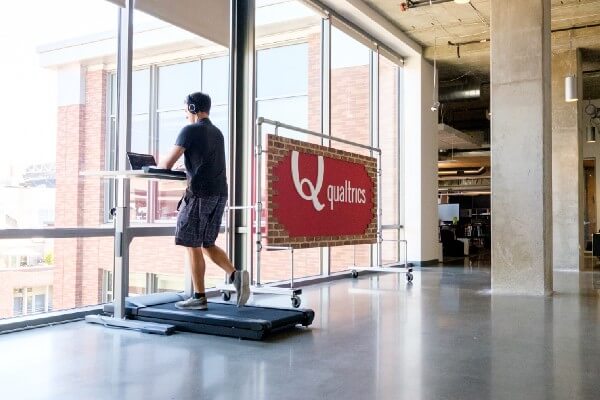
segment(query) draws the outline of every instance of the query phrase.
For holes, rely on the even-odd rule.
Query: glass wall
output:
[[[29,229],[50,230],[64,228],[78,228],[84,237],[88,228],[111,228],[105,222],[103,199],[105,195],[105,184],[99,177],[81,176],[86,172],[103,170],[107,149],[104,139],[106,131],[112,129],[107,95],[111,86],[111,75],[104,65],[116,62],[118,7],[104,0],[64,0],[52,1],[36,0],[24,2],[13,2],[0,13],[0,41],[4,59],[0,66],[0,86],[4,94],[0,97],[0,113],[3,129],[0,139],[0,232]],[[22,235],[0,240],[0,318],[4,318],[98,304],[103,301],[99,288],[100,270],[112,271],[112,237],[91,238],[51,239],[40,237],[24,239]],[[110,263],[101,262],[99,255],[107,251]],[[85,265],[79,261],[84,255],[89,256]]]
[[[187,123],[183,109],[184,101],[188,94],[198,91],[204,91],[210,95],[212,101],[211,120],[224,134],[227,153],[229,140],[228,129],[228,56],[224,56],[192,61],[171,60],[166,64],[156,62],[133,72],[132,87],[132,126],[131,151],[141,153],[149,153],[154,155],[157,162],[171,150],[180,131]],[[132,222],[143,223],[167,222],[176,220],[176,206],[185,185],[177,182],[163,182],[151,184],[141,180],[136,180],[131,183]],[[112,113],[110,117],[113,128],[108,139],[109,143],[116,141],[115,117],[117,99],[116,82],[116,72],[112,72],[110,102]],[[114,155],[106,166],[110,169],[117,167]],[[173,168],[184,169],[183,157]],[[139,11],[135,17],[151,18]],[[165,55],[170,55],[176,49],[170,49]],[[165,23],[160,23],[167,28],[175,29]],[[164,54],[156,59],[163,60]],[[157,99],[155,103],[149,100]]]
[[[0,112],[7,134],[0,136],[0,231],[29,228],[49,229],[78,228],[78,237],[62,239],[0,239],[0,318],[72,308],[112,301],[114,293],[112,220],[109,211],[114,206],[115,188],[111,182],[85,173],[116,169],[117,129],[117,6],[107,0],[59,0],[52,2],[37,0],[11,6],[11,13],[0,15],[0,26],[12,34],[0,38],[10,62],[0,64],[0,84],[6,94],[0,98]],[[187,94],[200,90],[212,96],[211,120],[223,132],[228,150],[229,49],[200,35],[137,10],[134,14],[131,151],[152,154],[158,161],[170,150],[179,131],[185,124],[184,101]],[[256,115],[321,133],[322,17],[298,0],[257,0]],[[370,49],[342,31],[332,27],[330,121],[332,135],[368,145],[371,139],[370,112]],[[398,107],[398,65],[380,56],[379,63],[379,131],[382,149],[383,225],[398,225],[399,156]],[[184,289],[185,251],[173,244],[173,237],[157,235],[150,237],[134,237],[130,250],[130,295]],[[177,215],[176,206],[184,190],[185,182],[133,180],[131,186],[131,222],[152,229],[156,223],[172,227]],[[330,271],[334,272],[370,264],[370,245],[331,248]],[[262,252],[262,282],[286,280],[291,276],[289,251]],[[322,270],[321,249],[317,248],[294,251],[295,277],[319,276]],[[397,228],[390,228],[384,235],[383,260],[393,262],[398,255]],[[208,262],[207,288],[223,281],[222,270]],[[283,129],[281,135],[321,144],[322,139]],[[333,147],[369,155],[368,151],[334,143]],[[37,117],[31,119],[32,92]],[[219,235],[218,244],[225,248],[225,235]],[[30,14],[32,4],[38,12]]]
[[[185,271],[188,266],[186,251],[183,247],[175,246],[173,236],[157,236],[155,237],[140,237],[134,238],[130,246],[130,281],[129,292],[131,296],[168,291],[183,291],[185,287],[184,277]],[[225,273],[207,257],[205,257],[206,267],[205,284],[208,289],[224,282]],[[226,248],[225,235],[221,234],[218,238],[216,244],[222,248]]]
[[[369,124],[370,118],[370,49],[333,26],[331,37],[331,135],[365,145],[371,145]],[[331,271],[336,272],[349,269],[353,266],[369,266],[371,245],[336,246],[331,249]],[[371,155],[369,151],[349,145],[333,142],[332,146],[343,150],[365,155]]]
[[[104,197],[104,186],[100,179],[84,177],[80,173],[103,170],[105,154],[104,133],[111,123],[106,117],[106,95],[111,79],[103,65],[114,62],[116,55],[117,7],[103,0],[91,0],[85,3],[75,0],[62,0],[55,2],[38,0],[13,3],[0,17],[1,34],[0,39],[4,54],[0,72],[0,85],[3,91],[0,101],[0,114],[4,128],[0,143],[0,228],[98,227],[104,224],[103,209],[92,199]],[[84,218],[71,211],[84,208],[90,218]]]
[[[308,65],[309,61],[308,54],[308,43],[301,43],[260,50],[257,53],[257,115],[273,120],[302,128],[308,129]],[[291,131],[282,130],[281,134],[304,141],[306,135]]]
[[[383,231],[382,261],[386,263],[394,263],[399,261],[398,257],[399,245],[397,241],[399,230],[399,176],[400,172],[399,121],[399,66],[380,54],[378,58],[379,64],[378,72],[379,84],[379,108],[378,112],[379,128],[379,145],[382,150],[381,161],[382,223],[383,227],[395,226]],[[401,251],[404,252],[404,246]]]
[[[109,296],[112,291],[112,278],[106,283],[106,274],[113,274],[113,236],[96,238],[42,239],[10,239],[0,240],[0,319],[10,317],[53,311],[57,311],[99,304],[113,299]],[[85,264],[76,260],[85,259]]]
[[[258,38],[256,96],[257,115],[297,127],[320,132],[321,94],[321,21],[320,17],[298,1],[275,2],[271,1],[258,1],[257,6],[257,23],[280,20],[292,21],[297,28],[292,34],[286,26],[280,26],[276,34],[263,35],[260,25],[257,29]],[[261,283],[291,279],[291,253],[287,251],[263,251],[261,255]],[[294,250],[295,278],[319,275],[321,271],[321,257],[319,248]],[[314,143],[322,143],[320,138],[291,130],[279,129],[278,133],[283,136]],[[266,134],[274,134],[274,127],[265,124],[263,142],[266,143]],[[266,183],[263,188],[263,201],[266,205]],[[266,168],[263,168],[263,182],[266,182]],[[266,154],[263,163],[266,167]]]

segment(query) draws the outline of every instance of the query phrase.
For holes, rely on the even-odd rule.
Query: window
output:
[[[0,112],[5,129],[18,132],[29,111],[21,106],[28,103],[29,92],[39,93],[40,116],[22,135],[0,135],[0,229],[31,228],[110,228],[108,214],[115,194],[113,184],[81,173],[116,167],[117,134],[117,83],[116,74],[117,6],[105,0],[61,0],[60,4],[36,1],[36,15],[31,16],[27,4],[16,2],[10,13],[0,14],[1,25],[11,33],[4,50],[13,57],[0,65],[0,84],[6,95],[0,98]],[[183,104],[186,94],[200,89],[212,96],[211,120],[222,130],[229,151],[229,56],[226,48],[170,24],[136,11],[132,87],[132,115],[131,150],[160,156],[170,149],[179,130],[185,125]],[[114,300],[113,265],[114,237],[71,237],[63,239],[2,239],[0,247],[0,318],[100,304]],[[257,115],[321,132],[321,16],[297,0],[258,0],[257,4],[256,105]],[[333,28],[331,56],[331,135],[369,144],[369,49]],[[135,237],[130,248],[130,295],[184,289],[185,251],[173,245],[172,236]],[[396,65],[382,59],[380,63],[380,124],[382,147],[387,148],[383,158],[384,224],[397,225],[398,154]],[[131,220],[138,223],[173,223],[184,183],[133,181],[131,188]],[[262,283],[290,278],[290,253],[266,251],[262,255]],[[332,248],[332,271],[340,271],[355,263],[363,265],[369,262],[369,245]],[[307,249],[294,252],[296,278],[320,274],[322,249]],[[223,282],[224,274],[217,266],[207,265],[206,287]],[[280,134],[316,143],[322,139],[281,129]],[[384,260],[391,260],[398,249],[394,243],[384,244]],[[394,228],[383,233],[386,240],[400,237]],[[220,235],[218,244],[225,248],[225,235]],[[27,147],[26,153],[13,150]]]
[[[399,67],[394,63],[383,56],[379,54],[379,68],[378,72],[379,78],[379,145],[382,150],[381,159],[381,189],[382,225],[396,227],[383,230],[382,257],[383,263],[395,263],[399,261],[404,262],[400,257],[399,251],[402,250],[402,257],[404,257],[404,249],[397,241],[400,232],[399,225],[399,185],[400,181],[399,130]]]
[[[161,157],[170,151],[181,128],[187,124],[183,110],[185,97],[190,93],[201,90],[201,63],[198,61],[163,66],[158,68],[158,133],[156,139],[158,143],[156,154],[159,162]]]
[[[81,176],[83,172],[99,171],[105,169],[107,158],[106,133],[110,128],[112,112],[106,98],[111,78],[110,73],[116,66],[118,7],[104,0],[63,0],[55,1],[13,2],[8,9],[5,2],[0,13],[1,41],[5,56],[0,64],[0,86],[4,95],[0,98],[0,116],[5,134],[0,135],[0,229],[100,228],[105,225],[104,204],[107,187],[96,177]],[[86,239],[19,239],[0,239],[0,318],[98,304],[97,262],[105,248],[96,247]],[[112,255],[113,247],[110,242],[106,248]],[[54,298],[53,288],[61,295]],[[31,118],[32,106],[37,118]],[[21,231],[14,237],[22,237]]]
[[[210,58],[202,61],[202,91],[210,95],[212,103],[210,118],[213,124],[221,130],[224,136],[225,140],[226,161],[228,166],[229,150],[229,110],[228,106],[229,88],[229,56],[221,56],[223,57]]]
[[[17,290],[19,291],[15,290],[15,295],[13,299],[13,316],[18,316],[23,315],[24,303],[24,299],[22,295],[22,289]]]
[[[107,66],[116,63],[117,6],[105,0],[64,0],[53,2],[39,1],[32,2],[16,2],[0,14],[4,60],[0,67],[0,85],[4,94],[0,99],[0,116],[4,131],[17,133],[0,135],[0,229],[13,228],[66,228],[97,227],[103,225],[105,219],[98,207],[104,196],[104,189],[97,177],[82,177],[81,172],[102,170],[105,164],[105,133],[108,127],[106,95],[110,79]],[[36,104],[36,118],[30,118],[31,109],[23,104]],[[97,201],[82,201],[80,193],[87,193]],[[79,209],[86,218],[74,214],[73,209]],[[26,120],[27,129],[22,129]],[[35,100],[30,99],[35,92]]]
[[[44,286],[40,287],[19,288],[13,290],[13,316],[27,315],[37,313],[47,312],[52,310],[52,303],[51,299],[52,293],[52,286]]]
[[[185,249],[174,245],[172,237],[138,237],[133,239],[130,248],[130,258],[129,295],[139,295],[167,291],[184,291],[184,272],[187,267]],[[225,272],[205,257],[206,263],[205,286],[210,288],[224,281]],[[225,249],[225,234],[219,234],[216,244]],[[150,253],[147,249],[154,249]]]
[[[113,288],[114,283],[113,276],[113,271],[105,270],[101,270],[102,276],[102,296],[101,303],[108,303],[112,302],[114,297]]]
[[[0,268],[0,292],[6,300],[3,304],[0,300],[0,319],[18,315],[62,310],[99,304],[110,300],[112,289],[112,272],[114,257],[114,237],[88,238],[42,239],[0,239],[0,255],[4,253],[27,253],[26,259],[40,261],[23,267]],[[104,276],[97,271],[105,271]]]
[[[266,23],[273,23],[276,16],[281,20],[303,18],[303,23],[296,32],[298,38],[291,41],[285,27],[279,27],[269,39],[277,43],[257,50],[256,112],[258,116],[321,133],[321,46],[320,17],[299,1],[276,2],[267,0],[257,3],[257,20]],[[291,255],[289,251],[262,251],[261,256],[261,283],[265,283],[291,279]],[[321,248],[294,250],[294,274],[296,278],[319,275],[321,271]],[[322,143],[320,138],[286,129],[279,129],[279,135],[313,143]],[[264,125],[263,134],[273,133],[273,126]],[[263,187],[263,204],[266,204],[266,183]],[[263,174],[266,174],[266,163],[263,163]],[[263,176],[263,183],[267,182]]]
[[[170,151],[180,130],[187,124],[184,112],[184,103],[187,95],[196,91],[204,91],[212,97],[211,120],[222,132],[225,138],[226,157],[228,152],[228,56],[201,60],[172,62],[168,64],[154,64],[134,72],[132,82],[132,129],[131,148],[133,152],[152,153],[159,163],[160,158]],[[158,222],[172,222],[176,217],[176,208],[185,186],[183,182],[170,181],[162,181],[150,183],[142,180],[131,180],[130,200],[132,207],[131,218],[133,222],[149,223]],[[116,133],[116,110],[117,96],[115,72],[111,78],[111,88],[108,101],[111,113],[108,126],[107,147],[111,148],[117,142]],[[107,215],[114,202],[114,185],[112,183],[105,202]],[[113,153],[107,154],[108,168],[116,168],[116,160]],[[183,167],[183,157],[175,167]],[[157,99],[155,104],[151,99]]]
[[[369,60],[370,50],[365,46],[336,28],[332,28],[331,51],[331,135],[340,138],[366,145],[370,145],[370,83]],[[331,248],[331,272],[337,272],[348,269],[355,265],[370,266],[370,245],[354,245],[352,246],[340,246]],[[332,146],[336,148],[365,155],[370,155],[368,151],[352,146],[333,142]]]
[[[150,138],[148,134],[150,125],[150,68],[132,71],[132,107],[131,138],[131,151],[141,153],[150,153]],[[108,150],[106,157],[106,169],[115,169],[117,164],[115,151],[117,146],[116,129],[117,97],[117,87],[116,72],[110,75],[109,106],[110,111],[106,146]],[[134,179],[131,183],[131,201],[134,206],[132,216],[133,220],[146,221],[148,183]],[[107,207],[105,211],[106,219],[109,219],[109,209],[114,207],[114,195],[115,185],[114,181],[109,181],[104,185],[107,189]]]
[[[309,62],[308,51],[309,47],[308,43],[304,43],[261,50],[257,51],[257,115],[301,128],[308,128],[308,76]],[[306,135],[282,129],[281,134],[304,141]]]

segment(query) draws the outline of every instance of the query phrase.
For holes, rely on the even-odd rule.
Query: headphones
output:
[[[193,101],[190,95],[188,95],[187,98],[187,108],[190,113],[195,114],[197,113],[196,106]]]

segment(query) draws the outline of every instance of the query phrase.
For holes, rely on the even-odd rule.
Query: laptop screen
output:
[[[132,170],[140,170],[144,167],[149,166],[156,166],[156,162],[154,156],[147,154],[142,154],[138,153],[128,152],[127,154]]]

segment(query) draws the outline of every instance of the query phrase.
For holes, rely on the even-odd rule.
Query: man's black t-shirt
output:
[[[175,145],[185,148],[184,157],[188,183],[187,194],[200,197],[213,196],[227,196],[228,192],[225,159],[224,138],[220,130],[212,124],[213,123],[208,118],[200,120],[196,123],[185,126],[178,135]]]

